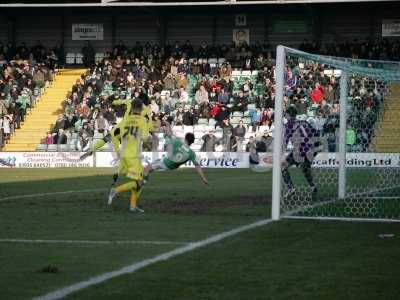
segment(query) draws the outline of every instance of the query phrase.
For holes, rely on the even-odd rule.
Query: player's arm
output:
[[[128,116],[130,114],[131,108],[132,103],[131,100],[125,100],[117,99],[112,102],[112,105],[117,106],[124,105],[126,106],[125,115],[124,113],[124,118]]]
[[[203,171],[200,165],[196,162],[195,164],[195,168],[197,172],[201,178],[201,179],[203,182],[203,183],[208,185],[209,184],[208,180]]]
[[[190,151],[190,159],[193,163],[197,172],[201,178],[201,179],[205,184],[209,184],[208,180],[203,171],[201,167],[199,162],[197,161],[195,153],[191,150]]]

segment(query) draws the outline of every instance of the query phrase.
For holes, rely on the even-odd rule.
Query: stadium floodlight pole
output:
[[[342,70],[341,74],[340,83],[340,116],[339,139],[339,174],[338,193],[339,199],[345,199],[346,195],[346,138],[347,116],[347,110],[348,78],[347,71]]]
[[[281,45],[277,46],[276,63],[276,67],[275,71],[276,77],[275,100],[274,107],[274,130],[273,159],[272,204],[271,218],[274,220],[279,220],[280,216],[281,187],[282,174],[281,171],[282,141],[283,111],[283,101],[284,79],[285,57],[285,47]]]

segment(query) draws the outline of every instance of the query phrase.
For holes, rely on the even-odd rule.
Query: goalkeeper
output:
[[[289,196],[295,193],[296,189],[295,188],[289,172],[289,167],[293,165],[300,167],[309,185],[313,196],[318,192],[312,175],[311,169],[313,160],[319,151],[320,142],[319,141],[319,132],[315,129],[306,121],[301,121],[296,119],[297,111],[296,106],[292,105],[287,109],[288,118],[288,122],[285,124],[284,141],[285,146],[287,146],[290,140],[294,148],[286,157],[282,164],[282,173],[283,179],[288,189],[286,196]]]
[[[148,130],[148,125],[146,119],[141,114],[143,104],[141,100],[135,100],[132,105],[132,114],[127,117],[124,121],[124,126],[121,130],[120,135],[121,135],[120,156],[119,169],[118,174],[125,174],[130,181],[110,190],[108,200],[108,204],[111,205],[113,199],[116,195],[127,191],[131,191],[130,204],[130,211],[137,212],[143,212],[143,210],[137,206],[138,195],[143,181],[143,173],[144,169],[141,160],[141,145],[144,140],[148,139],[149,135]]]
[[[167,155],[151,164],[145,167],[144,178],[146,182],[150,173],[155,170],[173,170],[177,169],[182,165],[189,161],[193,163],[202,181],[206,184],[208,184],[208,181],[200,165],[197,160],[194,152],[190,149],[190,145],[194,142],[195,138],[193,133],[187,133],[183,142],[178,138],[172,134],[172,131],[170,126],[166,121],[163,127],[164,131],[165,144],[167,148]]]

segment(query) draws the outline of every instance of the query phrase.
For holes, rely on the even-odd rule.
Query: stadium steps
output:
[[[387,94],[384,101],[383,110],[380,121],[378,122],[373,143],[375,146],[375,151],[380,152],[386,153],[390,152],[393,153],[400,152],[400,121],[399,123],[400,115],[400,83],[395,83],[391,85],[390,90]]]
[[[46,137],[46,133],[52,129],[57,118],[58,114],[62,112],[61,105],[65,98],[67,92],[71,90],[72,86],[81,75],[86,72],[86,69],[62,69],[57,75],[52,86],[46,89],[35,107],[26,117],[25,121],[21,126],[21,128],[16,130],[9,143],[4,147],[4,151],[35,151],[37,145]]]

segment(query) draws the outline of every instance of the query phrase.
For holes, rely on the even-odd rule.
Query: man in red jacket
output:
[[[324,98],[324,89],[322,85],[318,82],[315,83],[315,88],[312,90],[310,94],[311,98],[313,104],[320,104]]]

